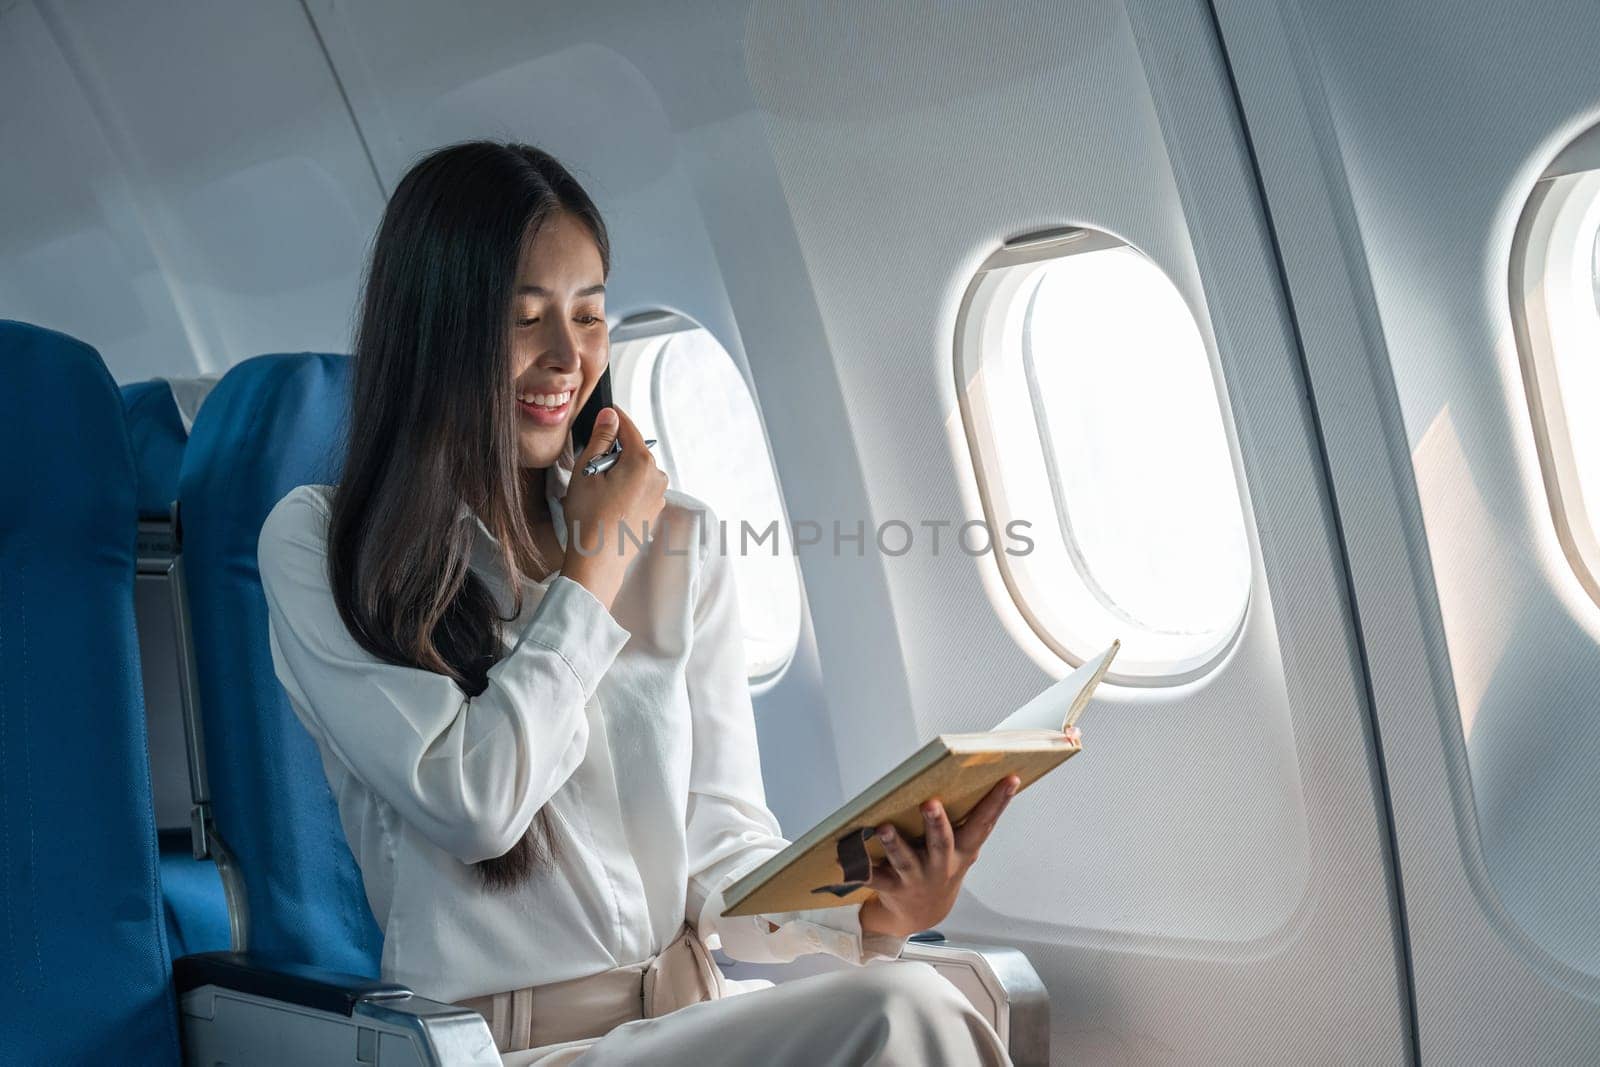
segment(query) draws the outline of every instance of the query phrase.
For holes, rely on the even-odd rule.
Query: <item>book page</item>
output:
[[[991,728],[991,732],[1006,730],[1041,730],[1062,731],[1075,724],[1095,687],[1106,672],[1121,644],[1118,639],[1104,651],[1044,691]]]

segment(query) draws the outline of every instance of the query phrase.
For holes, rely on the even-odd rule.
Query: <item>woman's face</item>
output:
[[[560,211],[545,219],[533,241],[524,243],[512,304],[511,358],[517,397],[520,465],[539,468],[551,466],[562,452],[575,417],[593,391],[609,359],[609,338],[604,309],[604,271],[599,251],[588,229],[573,215]]]

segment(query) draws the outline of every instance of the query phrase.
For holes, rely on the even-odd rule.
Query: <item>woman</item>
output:
[[[788,844],[765,804],[730,561],[713,547],[715,519],[704,504],[669,487],[631,420],[610,404],[604,293],[610,250],[602,217],[577,182],[551,156],[529,146],[476,142],[443,148],[418,163],[395,189],[374,244],[356,345],[349,445],[339,486],[299,486],[276,505],[260,533],[259,559],[277,673],[318,746],[384,942],[382,977],[485,1013],[501,1052],[526,1052],[515,1062],[581,1062],[1008,1063],[995,1033],[953,987],[920,962],[839,971],[735,995],[705,950],[718,944],[735,959],[775,963],[821,949],[854,963],[897,956],[908,934],[940,922],[1016,779],[1003,781],[959,829],[932,803],[924,846],[889,833],[870,904],[731,919],[721,915],[724,888]],[[602,474],[573,473],[620,439],[622,459]]]

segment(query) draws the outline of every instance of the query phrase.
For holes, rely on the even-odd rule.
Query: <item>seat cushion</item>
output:
[[[194,859],[188,833],[161,833],[160,876],[163,894],[165,923],[170,954],[173,958],[196,953],[228,950],[231,946],[229,919],[221,880],[214,862]]]

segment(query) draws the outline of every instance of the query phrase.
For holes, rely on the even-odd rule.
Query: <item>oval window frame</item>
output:
[[[974,273],[963,294],[955,322],[953,362],[956,397],[983,518],[992,530],[1004,529],[1012,517],[1005,480],[990,474],[999,467],[1000,452],[989,416],[985,371],[1003,357],[1008,318],[1015,318],[1026,301],[1017,299],[1032,275],[1028,269],[1071,255],[1124,247],[1148,260],[1172,286],[1172,277],[1136,245],[1108,231],[1080,226],[1063,226],[1015,238],[984,260]],[[1136,661],[1136,669],[1128,670],[1127,643],[1107,681],[1132,687],[1163,688],[1196,682],[1213,672],[1238,644],[1254,599],[1257,576],[1247,487],[1240,483],[1223,395],[1214,388],[1213,396],[1219,405],[1250,558],[1250,574],[1233,623],[1202,651],[1159,661]],[[1011,564],[998,536],[991,539],[990,553],[1010,604],[996,604],[997,610],[1015,609],[1031,633],[1052,653],[1074,669],[1101,650],[1099,644],[1076,633],[1056,634],[1031,603],[1025,584]],[[1085,577],[1077,559],[1072,566],[1089,596],[1097,580]],[[1057,486],[1047,481],[1047,494],[1059,513]],[[1039,464],[1046,468],[1055,462],[1040,444]],[[1204,342],[1204,324],[1194,317]]]
[[[1568,427],[1569,417],[1552,333],[1549,301],[1544,296],[1551,255],[1551,237],[1573,210],[1580,193],[1590,194],[1590,204],[1578,206],[1586,212],[1600,211],[1600,126],[1593,126],[1570,142],[1537,178],[1525,201],[1512,237],[1508,269],[1509,300],[1513,332],[1540,472],[1558,542],[1578,582],[1594,603],[1600,606],[1600,537],[1590,520],[1577,459]]]

